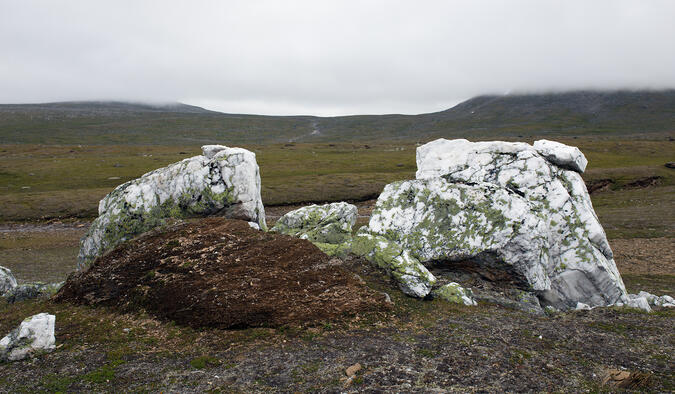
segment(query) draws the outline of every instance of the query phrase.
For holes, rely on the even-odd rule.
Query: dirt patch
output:
[[[98,259],[87,272],[72,274],[54,300],[93,305],[105,305],[127,311],[144,310],[155,316],[193,327],[237,328],[266,326],[270,327],[336,318],[346,314],[387,309],[388,305],[383,294],[367,288],[357,277],[339,266],[343,263],[338,259],[331,259],[309,242],[288,236],[254,230],[244,221],[208,218],[202,220],[178,223],[164,229],[151,232],[124,244]]]
[[[610,242],[619,271],[623,274],[658,274],[675,275],[675,238],[663,238],[650,238],[616,239],[610,240]]]
[[[611,185],[614,184],[614,180],[607,178],[602,179],[592,180],[586,182],[586,186],[589,194],[610,190]]]
[[[624,188],[644,188],[658,185],[662,183],[664,177],[658,176],[651,176],[649,177],[640,178],[626,184]]]

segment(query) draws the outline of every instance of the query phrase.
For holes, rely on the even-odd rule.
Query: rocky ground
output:
[[[650,314],[628,309],[604,308],[540,317],[486,303],[473,307],[448,304],[439,300],[416,300],[402,295],[387,277],[359,259],[350,258],[340,266],[362,277],[371,289],[389,294],[395,306],[389,311],[354,313],[341,318],[322,319],[310,324],[286,324],[276,328],[262,327],[242,329],[192,328],[159,319],[146,312],[124,313],[109,307],[88,307],[42,300],[0,305],[0,331],[5,334],[27,316],[41,312],[56,314],[56,351],[31,360],[0,365],[0,392],[130,391],[147,392],[331,392],[558,391],[571,392],[619,390],[603,383],[610,372],[621,378],[618,383],[636,391],[669,392],[675,390],[675,338],[672,333],[675,311],[662,309]],[[675,268],[673,238],[610,239],[619,268],[630,292],[644,290],[659,294],[673,294],[675,287]],[[2,236],[10,237],[27,232],[44,232],[52,235],[86,230],[81,222],[13,229]],[[268,212],[270,226],[282,214],[298,206],[269,207]],[[358,203],[360,221],[364,223],[375,201]],[[358,363],[362,367],[349,378],[345,371]]]
[[[659,310],[651,314],[625,309],[605,308],[545,316],[536,316],[484,303],[475,308],[436,301],[421,301],[402,295],[383,274],[358,259],[352,258],[341,264],[343,268],[358,274],[375,290],[389,292],[394,304],[392,311],[363,313],[304,325],[285,325],[278,328],[252,328],[240,330],[194,329],[155,319],[146,313],[121,314],[105,307],[95,308],[43,301],[0,306],[0,330],[7,331],[27,315],[44,311],[56,314],[57,351],[32,360],[0,365],[0,391],[120,391],[223,392],[347,392],[536,391],[558,391],[575,392],[613,389],[602,385],[607,371],[628,371],[622,382],[635,390],[665,392],[675,390],[674,367],[675,342],[672,332],[675,310]],[[346,369],[358,363],[362,368],[348,379]]]

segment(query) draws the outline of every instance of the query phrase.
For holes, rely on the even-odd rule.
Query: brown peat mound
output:
[[[152,315],[194,327],[240,328],[262,326],[272,327],[335,318],[346,314],[389,309],[385,294],[367,288],[358,277],[340,267],[341,260],[330,258],[309,242],[288,236],[254,230],[245,221],[208,218],[197,221],[181,222],[145,234],[120,246],[97,259],[87,271],[72,274],[54,299],[58,302],[109,306],[125,311],[143,310]]]

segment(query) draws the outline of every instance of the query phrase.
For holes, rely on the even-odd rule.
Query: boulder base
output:
[[[156,229],[118,247],[101,257],[86,271],[72,274],[54,299],[59,302],[109,306],[123,310],[143,310],[160,318],[195,327],[212,327],[231,328],[281,325],[334,318],[342,315],[390,308],[384,295],[368,288],[352,274],[340,267],[341,259],[331,259],[310,242],[289,236],[255,230],[245,221],[207,218],[199,220],[178,223],[162,229]]]

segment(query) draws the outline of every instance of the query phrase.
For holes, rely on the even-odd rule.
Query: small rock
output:
[[[41,297],[49,297],[53,295],[63,286],[64,282],[53,283],[49,284],[40,282],[35,282],[31,283],[28,283],[16,286],[15,288],[5,293],[3,296],[8,303],[13,303]]]
[[[362,369],[362,367],[360,363],[357,363],[347,368],[345,372],[348,377],[352,377],[352,376],[356,375],[356,373]]]
[[[41,313],[33,316],[26,319],[15,329],[6,336],[0,340],[0,361],[14,361],[21,360],[27,357],[36,355],[41,352],[47,352],[52,351],[55,347],[55,338],[54,334],[55,322],[55,316],[45,313]]]
[[[584,303],[578,302],[575,309],[578,310],[591,310],[591,307],[588,305]]]
[[[12,290],[17,287],[17,282],[10,269],[0,266],[0,296]]]
[[[615,304],[617,306],[621,306],[638,309],[648,312],[652,311],[647,298],[646,297],[629,294],[628,296],[622,298],[622,301]]]
[[[271,231],[306,239],[313,243],[325,253],[331,256],[337,256],[346,255],[348,245],[352,238],[351,234],[358,212],[356,206],[343,202],[322,205],[310,205],[288,212],[280,218],[270,230]]]
[[[675,162],[668,162],[663,165],[667,168],[674,169],[675,169]]]
[[[470,289],[466,289],[457,283],[451,282],[433,291],[434,297],[442,299],[446,301],[471,306],[475,306],[477,304]]]

